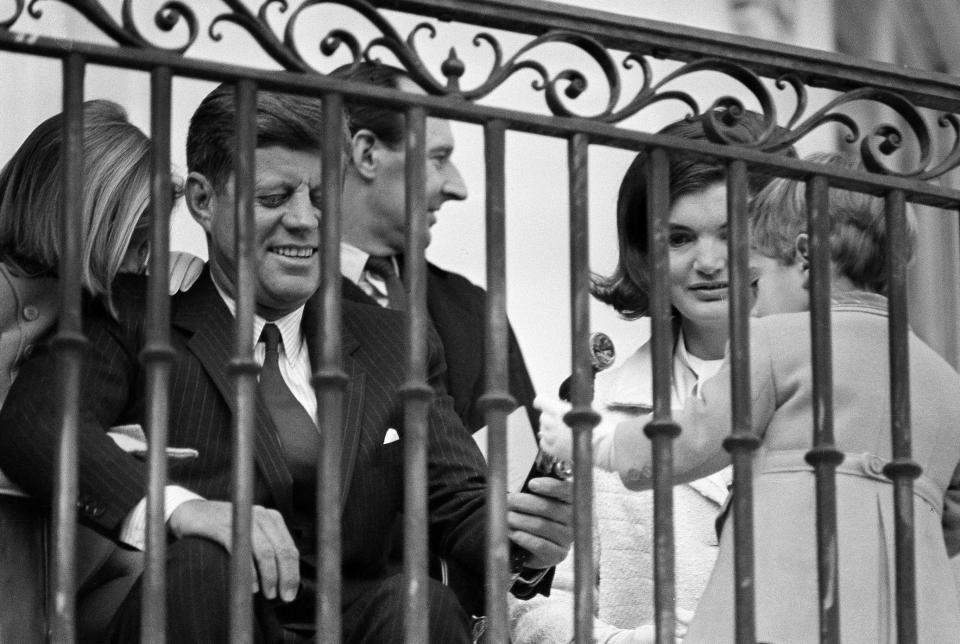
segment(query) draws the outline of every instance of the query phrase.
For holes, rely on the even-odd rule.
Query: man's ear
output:
[[[809,289],[809,239],[807,233],[801,233],[797,235],[795,242],[795,255],[794,260],[802,274],[803,287]]]
[[[373,132],[367,129],[360,129],[351,138],[350,163],[363,178],[370,180],[376,176],[378,169],[378,156],[376,152],[380,145],[379,140]]]
[[[210,233],[212,217],[212,202],[216,197],[211,183],[206,176],[198,172],[191,172],[187,175],[185,190],[185,202],[193,218],[206,232]]]

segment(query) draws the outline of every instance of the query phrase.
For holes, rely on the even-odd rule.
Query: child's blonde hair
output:
[[[882,294],[887,291],[887,237],[884,201],[880,198],[864,193],[832,188],[829,191],[829,210],[831,221],[831,259],[838,273],[847,278],[858,288]],[[796,240],[798,235],[807,232],[808,226],[805,183],[778,177],[751,199],[749,214],[752,246],[759,252],[776,259],[785,265],[791,265],[796,260]],[[858,169],[860,165],[837,153],[816,153],[804,159],[815,163]],[[908,208],[907,225],[908,254],[912,257],[916,241],[915,220]]]

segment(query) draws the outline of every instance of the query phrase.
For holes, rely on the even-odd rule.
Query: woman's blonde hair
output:
[[[110,304],[110,286],[120,267],[136,226],[148,206],[151,170],[149,138],[129,121],[123,108],[108,100],[91,100],[83,104],[82,191],[79,213],[81,220],[81,281],[86,290]],[[27,138],[0,173],[0,260],[28,276],[57,276],[61,255],[61,212],[63,205],[62,173],[63,145],[63,113],[42,122]]]

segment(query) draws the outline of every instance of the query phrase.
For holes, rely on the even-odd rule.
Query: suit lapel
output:
[[[363,304],[375,306],[380,306],[375,299],[363,291],[361,287],[353,282],[349,279],[344,277],[342,280],[341,293],[344,299]]]
[[[365,373],[359,370],[356,360],[348,354],[345,357],[345,369],[348,379],[344,403],[344,415],[343,432],[341,438],[341,508],[345,507],[347,497],[352,479],[360,441],[365,379]]]
[[[220,297],[206,268],[202,275],[190,290],[179,295],[173,317],[173,325],[186,331],[188,335],[187,347],[196,357],[230,409],[232,419],[225,419],[230,426],[228,431],[233,434],[233,421],[236,417],[237,408],[233,384],[227,373],[227,366],[233,357],[235,320]],[[286,514],[291,508],[292,477],[283,458],[278,435],[273,420],[258,395],[255,400],[254,457],[278,508]]]
[[[342,367],[347,378],[343,399],[342,416],[343,421],[340,429],[341,492],[340,496],[341,512],[345,506],[359,447],[362,428],[362,416],[365,382],[365,374],[360,368],[353,355],[360,347],[360,343],[345,325],[341,322],[341,343]],[[303,322],[303,328],[307,338],[308,349],[312,369],[316,372],[322,363],[317,333],[322,317],[320,312],[322,293],[318,292],[305,306]],[[321,425],[321,431],[332,431],[323,426],[324,410],[318,408],[318,415]],[[353,284],[344,278],[344,284]]]
[[[427,282],[427,302],[428,314],[439,336],[444,349],[447,365],[447,381],[449,392],[454,396],[458,415],[464,418],[471,405],[475,387],[483,382],[482,375],[484,360],[484,342],[477,340],[485,338],[485,328],[484,311],[470,306],[464,293],[459,293],[437,268],[428,263]]]

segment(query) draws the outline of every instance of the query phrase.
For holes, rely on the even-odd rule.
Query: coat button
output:
[[[23,308],[22,314],[25,320],[30,321],[35,321],[39,316],[39,311],[36,306],[28,305]]]
[[[882,476],[885,473],[883,472],[886,461],[878,456],[871,456],[868,462],[868,469],[871,473]]]

